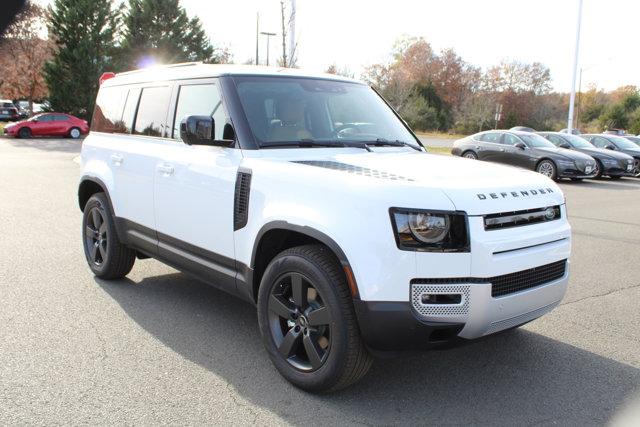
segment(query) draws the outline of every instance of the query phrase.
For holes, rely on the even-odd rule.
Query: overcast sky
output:
[[[395,40],[404,34],[425,37],[436,50],[451,47],[468,62],[484,67],[499,63],[503,58],[528,62],[539,61],[550,67],[555,90],[570,91],[578,0],[392,0],[388,1],[360,0],[297,0],[298,66],[316,71],[323,71],[334,62],[340,67],[348,67],[358,78],[364,66],[386,60]],[[583,72],[583,89],[589,82],[608,90],[627,84],[640,85],[640,55],[636,54],[640,21],[640,2],[633,0],[584,0],[580,62]],[[260,13],[260,30],[280,33],[279,0],[180,0],[190,15],[199,15],[213,43],[229,47],[236,62],[242,63],[255,56],[256,12]],[[281,51],[280,40],[274,37],[271,46],[272,64]],[[266,40],[262,38],[260,48],[263,60],[266,53]]]

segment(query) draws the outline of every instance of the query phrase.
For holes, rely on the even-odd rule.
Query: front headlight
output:
[[[469,252],[469,240],[466,214],[459,212],[450,212],[432,211],[413,209],[394,208],[390,210],[392,223],[398,248],[404,250],[439,252]]]

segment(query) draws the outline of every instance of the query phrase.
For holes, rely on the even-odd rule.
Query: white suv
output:
[[[267,352],[280,373],[298,387],[313,391],[337,390],[358,380],[368,371],[373,353],[447,346],[522,325],[550,311],[561,301],[567,288],[571,235],[562,192],[552,180],[530,171],[428,153],[400,117],[373,89],[359,82],[332,75],[304,75],[297,70],[196,64],[185,64],[103,77],[90,133],[83,143],[79,203],[83,213],[83,239],[87,261],[94,274],[103,279],[119,279],[129,273],[136,258],[152,257],[257,305],[259,325]]]

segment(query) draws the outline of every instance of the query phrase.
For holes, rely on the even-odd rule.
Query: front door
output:
[[[233,215],[234,195],[236,176],[242,157],[241,149],[213,146],[190,146],[180,140],[180,123],[183,118],[192,115],[205,115],[213,117],[215,139],[222,139],[223,129],[227,119],[216,80],[207,80],[178,83],[175,89],[176,107],[171,132],[173,140],[168,139],[158,147],[154,189],[155,212],[159,243],[159,255],[178,268],[186,268],[215,285],[226,289],[235,287],[235,263]]]

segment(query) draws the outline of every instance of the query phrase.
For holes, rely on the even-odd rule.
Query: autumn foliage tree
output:
[[[42,73],[42,68],[45,62],[51,58],[52,45],[50,40],[43,38],[46,22],[46,11],[36,3],[28,2],[5,32],[0,39],[0,68],[2,72],[0,76],[0,93],[3,98],[25,100],[29,101],[31,110],[34,100],[40,100],[49,94]]]

